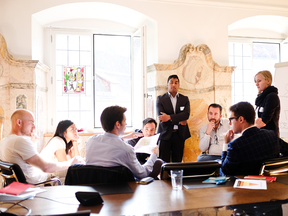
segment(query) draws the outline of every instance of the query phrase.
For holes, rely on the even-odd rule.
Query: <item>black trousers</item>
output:
[[[166,162],[170,162],[170,157],[172,154],[172,162],[182,162],[184,146],[185,139],[184,142],[180,137],[178,133],[178,131],[174,132],[172,132],[172,134],[169,140],[160,140],[159,145],[159,158]]]

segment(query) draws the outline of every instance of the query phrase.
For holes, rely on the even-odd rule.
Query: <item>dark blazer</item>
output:
[[[190,115],[190,103],[188,97],[181,94],[178,95],[176,106],[176,114],[174,114],[173,106],[171,102],[171,100],[168,93],[165,93],[165,94],[157,97],[156,110],[157,108],[157,115],[160,116],[162,111],[163,112],[171,116],[171,120],[167,122],[160,122],[159,125],[158,129],[158,133],[161,133],[159,140],[169,140],[172,134],[172,132],[174,125],[178,125],[179,134],[182,140],[183,141],[184,141],[191,136],[190,133],[187,123],[185,126],[179,124],[180,121],[183,121],[188,119]]]
[[[261,103],[259,106],[260,107],[258,110],[258,117],[261,118],[262,118],[262,121],[267,125],[261,129],[263,129],[274,130],[278,135],[279,137],[279,126],[280,106],[280,101],[278,96],[277,93],[273,92],[270,92]],[[260,112],[260,108],[263,107],[264,112]]]
[[[275,131],[262,129],[258,129],[257,127],[251,127],[244,131],[242,135],[238,138],[228,143],[228,150],[222,152],[222,172],[227,175],[258,175],[263,161],[267,159],[275,158],[279,157],[280,152],[284,156],[288,155],[288,143],[279,138]]]

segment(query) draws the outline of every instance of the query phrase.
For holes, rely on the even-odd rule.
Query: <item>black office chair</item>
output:
[[[178,163],[167,163],[162,165],[161,170],[161,180],[171,179],[170,173],[170,170],[183,170],[183,178],[199,177],[210,176],[217,176],[219,172],[219,168],[222,166],[216,161],[203,161],[201,162]]]
[[[67,172],[67,174],[65,180],[65,185],[85,185],[94,184],[113,183],[117,183],[135,181],[134,177],[132,173],[128,168],[123,166],[107,167],[96,166],[90,165],[75,164],[71,166],[70,166]]]
[[[26,180],[26,178],[22,170],[18,164],[6,162],[0,160],[0,175],[1,175],[3,179],[2,183],[3,187],[4,187],[10,184],[15,181],[28,184]],[[33,184],[34,186],[47,185],[51,184],[53,182],[59,183],[57,184],[60,185],[62,184],[58,178],[53,178],[53,179],[42,182],[35,184]]]
[[[288,156],[283,157],[275,158],[265,160],[262,164],[259,175],[287,175],[288,173]]]

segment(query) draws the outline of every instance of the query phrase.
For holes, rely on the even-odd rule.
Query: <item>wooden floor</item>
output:
[[[236,189],[232,187],[202,188],[188,190],[184,188],[180,191],[172,190],[170,181],[159,180],[146,185],[138,185],[134,182],[129,183],[134,193],[107,195],[102,195],[104,202],[102,205],[87,207],[81,206],[75,197],[75,192],[80,191],[94,191],[94,189],[88,186],[57,186],[45,188],[47,191],[36,196],[49,198],[58,201],[58,202],[40,198],[35,198],[32,200],[23,201],[22,204],[32,209],[32,214],[51,214],[70,213],[82,210],[89,210],[97,215],[131,215],[148,214],[160,212],[166,212],[186,210],[202,208],[213,207],[260,202],[266,202],[272,200],[284,200],[288,198],[288,185],[283,184],[276,182],[267,182],[267,190],[258,190]],[[26,212],[18,207],[14,207],[12,212],[25,214]]]

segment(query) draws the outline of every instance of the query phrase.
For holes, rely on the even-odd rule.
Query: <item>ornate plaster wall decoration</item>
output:
[[[0,105],[0,141],[2,139],[3,135],[3,131],[4,117],[4,111],[2,107]]]
[[[16,97],[16,109],[27,109],[27,96],[26,96],[23,94],[19,95]]]
[[[0,63],[0,78],[2,76],[3,72],[3,67]]]
[[[192,57],[194,56],[187,58],[187,65],[183,68],[182,73],[183,78],[188,82],[194,85],[198,85],[204,82],[208,77],[207,69],[202,59],[198,57]],[[191,68],[194,68],[194,70],[191,70]]]
[[[38,114],[43,118],[43,123],[39,124],[36,121],[37,135],[42,135],[47,133],[47,105],[47,96],[48,89],[47,82],[47,75],[50,69],[49,67],[37,60],[20,60],[14,59],[12,55],[9,54],[4,37],[0,33],[0,62],[3,68],[0,86],[0,104],[3,108],[5,114],[4,116],[3,131],[3,137],[7,136],[10,132],[11,127],[10,118],[15,109],[29,109],[35,116],[40,109],[42,111]],[[37,148],[39,152],[42,148],[43,142],[43,137],[40,137]],[[42,107],[35,101],[40,97],[43,102]]]

